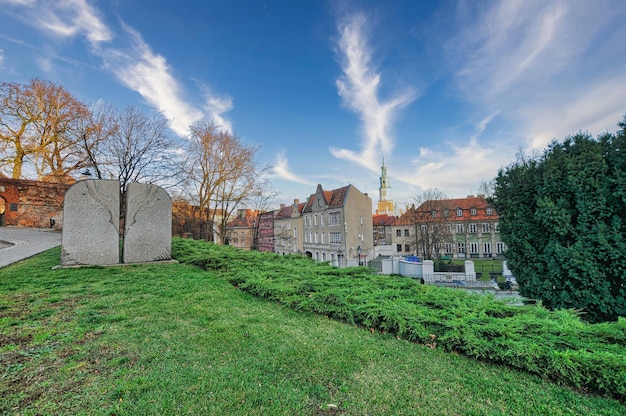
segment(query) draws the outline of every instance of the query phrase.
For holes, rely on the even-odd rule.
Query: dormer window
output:
[[[460,208],[458,208],[456,212],[457,216],[458,217],[462,217],[463,215],[463,210]]]
[[[487,207],[486,210],[486,214],[488,215],[492,215],[493,213],[493,208],[491,207]]]
[[[470,212],[472,216],[478,215],[477,214],[477,209],[475,208],[471,208]]]

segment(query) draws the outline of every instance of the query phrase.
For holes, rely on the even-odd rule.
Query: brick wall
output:
[[[4,178],[0,176],[0,213],[4,208],[4,212],[0,214],[3,225],[8,225],[26,227],[49,228],[51,217],[56,222],[53,228],[58,229],[62,228],[63,206],[63,201],[66,189],[71,185]]]

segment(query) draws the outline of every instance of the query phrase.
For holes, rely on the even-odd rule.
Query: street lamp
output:
[[[360,245],[357,247],[358,261],[358,265],[360,266],[364,265],[362,263],[362,256],[361,258],[362,253],[362,249]]]

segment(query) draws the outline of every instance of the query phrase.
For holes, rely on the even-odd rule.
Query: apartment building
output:
[[[427,201],[418,207],[412,206],[398,218],[392,226],[392,243],[395,253],[402,255],[415,255],[424,258],[432,258],[442,256],[458,258],[492,258],[502,256],[506,247],[499,234],[498,223],[499,217],[495,210],[482,195],[475,196],[471,195],[466,198],[441,200],[437,201]]]
[[[372,199],[352,185],[332,190],[325,190],[319,184],[315,193],[309,197],[302,212],[304,230],[303,253],[317,261],[326,262],[339,267],[345,267],[363,265],[373,256],[373,235],[371,223],[372,213]]]

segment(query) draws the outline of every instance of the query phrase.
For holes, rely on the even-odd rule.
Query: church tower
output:
[[[388,176],[387,175],[387,168],[384,163],[384,157],[383,162],[381,168],[381,172],[379,192],[379,199],[377,207],[377,214],[387,214],[394,215],[395,211],[395,205],[391,198],[391,188]]]

